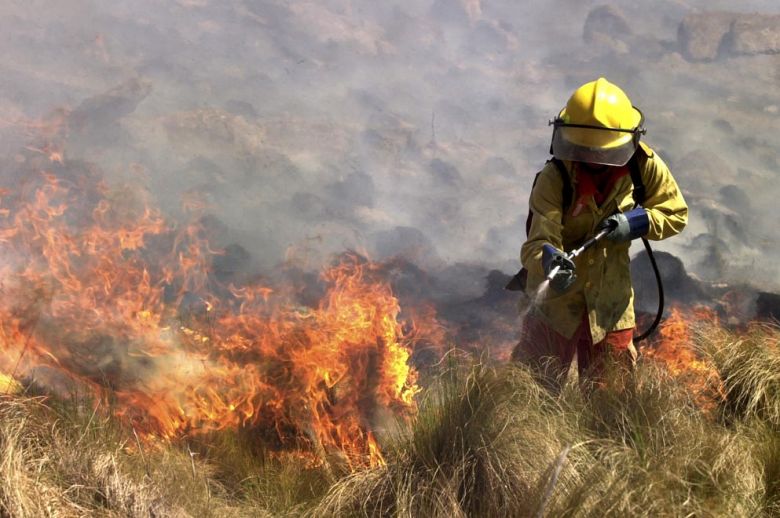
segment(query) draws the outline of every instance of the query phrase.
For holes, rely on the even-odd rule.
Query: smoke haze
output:
[[[649,3],[558,0],[543,3],[469,0],[436,0],[423,2],[202,0],[115,2],[71,1],[8,3],[0,9],[3,53],[0,62],[0,151],[5,171],[21,167],[24,146],[46,151],[45,129],[64,123],[63,157],[99,167],[113,183],[142,183],[172,217],[181,217],[182,200],[209,214],[223,247],[237,242],[250,254],[242,260],[254,268],[269,268],[286,259],[316,270],[330,253],[357,248],[376,258],[401,255],[429,271],[464,263],[511,272],[516,269],[532,177],[547,157],[551,120],[576,86],[602,75],[622,86],[647,117],[647,141],[669,163],[693,210],[685,235],[660,246],[682,257],[687,267],[707,279],[755,282],[766,288],[780,289],[777,267],[765,259],[780,252],[773,212],[778,194],[777,119],[780,108],[780,61],[778,8],[775,1],[728,2],[666,0]],[[481,294],[485,286],[481,279],[458,286],[464,296]]]

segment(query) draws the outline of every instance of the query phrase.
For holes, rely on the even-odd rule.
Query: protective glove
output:
[[[575,265],[565,254],[556,248],[549,244],[544,244],[542,251],[542,264],[545,275],[545,277],[549,277],[551,272],[557,267],[560,267],[557,272],[550,281],[550,286],[556,291],[560,293],[565,291],[575,282],[576,278]]]
[[[608,217],[598,225],[597,231],[610,228],[613,230],[605,237],[610,240],[618,242],[624,241],[628,241],[645,236],[649,230],[649,218],[647,212],[644,208],[638,207],[627,212],[614,214]]]

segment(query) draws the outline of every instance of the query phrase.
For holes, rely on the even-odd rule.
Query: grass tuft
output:
[[[148,444],[86,404],[10,394],[0,395],[0,516],[83,515],[127,516],[426,517],[581,516],[779,516],[780,508],[780,332],[776,327],[754,326],[744,332],[701,328],[695,345],[720,376],[725,396],[717,410],[702,408],[697,393],[651,361],[642,362],[631,376],[618,373],[584,392],[573,382],[555,396],[536,383],[528,370],[515,364],[493,365],[462,358],[452,360],[426,380],[427,388],[420,396],[418,418],[379,434],[387,464],[349,474],[340,455],[323,458],[266,450],[261,436],[251,430],[218,433],[175,444]]]
[[[727,418],[736,419],[748,419],[755,416],[780,433],[780,328],[774,325],[762,324],[754,324],[744,332],[738,333],[714,327],[708,327],[700,330],[697,340],[697,347],[714,361],[720,374],[725,387],[727,403],[724,409]]]

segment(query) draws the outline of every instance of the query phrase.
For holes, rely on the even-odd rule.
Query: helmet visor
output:
[[[552,142],[552,153],[558,159],[563,160],[583,162],[613,166],[621,166],[626,164],[634,153],[638,145],[641,130],[616,130],[607,128],[593,127],[555,123]]]

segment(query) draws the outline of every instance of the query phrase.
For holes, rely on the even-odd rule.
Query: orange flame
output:
[[[383,410],[407,417],[415,411],[416,373],[409,360],[419,333],[401,322],[399,302],[379,273],[380,266],[350,254],[320,275],[328,291],[317,306],[300,305],[291,286],[221,285],[212,274],[212,259],[222,252],[210,248],[205,229],[196,224],[179,228],[171,224],[134,189],[112,191],[94,178],[67,179],[45,172],[15,189],[5,191],[0,216],[0,290],[0,369],[62,391],[74,386],[88,388],[96,398],[112,398],[114,411],[144,437],[168,439],[226,429],[251,428],[277,448],[319,452],[339,449],[352,464],[384,462],[372,430],[375,421]],[[424,322],[419,328],[436,329],[436,323]]]
[[[715,366],[697,355],[694,345],[694,327],[704,322],[718,325],[718,317],[711,309],[704,307],[697,307],[686,312],[678,308],[672,308],[669,317],[664,320],[659,329],[659,335],[654,341],[654,346],[643,351],[644,356],[663,365],[671,375],[681,380],[691,392],[700,408],[710,412],[725,396],[725,391]]]

